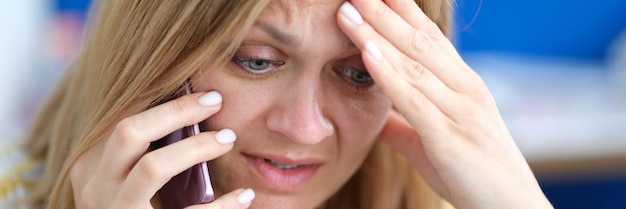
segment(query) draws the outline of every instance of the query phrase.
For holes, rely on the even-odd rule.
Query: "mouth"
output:
[[[305,165],[297,165],[285,164],[273,161],[273,160],[268,159],[264,159],[266,163],[270,163],[269,164],[280,169],[286,170],[290,170],[298,168],[302,166],[307,166]]]
[[[321,161],[309,159],[297,159],[299,160],[289,159],[278,156],[260,156],[243,154],[248,163],[268,187],[274,190],[283,191],[293,191],[298,189],[305,185],[314,175],[322,164]]]

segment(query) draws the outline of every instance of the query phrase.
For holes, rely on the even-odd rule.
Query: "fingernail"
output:
[[[215,136],[216,140],[220,143],[222,144],[226,144],[233,143],[236,139],[236,134],[230,129],[224,129],[219,131],[215,134]]]
[[[255,194],[253,190],[249,188],[247,189],[246,189],[240,193],[239,194],[237,197],[238,202],[241,204],[246,204],[250,202],[255,198]]]
[[[382,61],[383,58],[382,53],[380,49],[375,43],[371,41],[367,41],[365,45],[365,48],[367,52],[371,55],[378,61]]]
[[[349,19],[353,22],[353,23],[358,25],[363,23],[363,19],[359,12],[357,10],[350,2],[346,1],[347,2],[344,2],[340,8],[340,11]]]
[[[203,106],[211,106],[219,104],[222,102],[222,97],[220,93],[216,91],[212,91],[203,95],[198,98],[199,103]]]

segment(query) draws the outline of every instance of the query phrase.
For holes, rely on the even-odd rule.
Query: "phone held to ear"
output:
[[[214,192],[210,180],[207,162],[202,162],[186,170],[170,179],[157,193],[161,207],[164,209],[178,209],[201,203],[207,203],[214,200]],[[196,135],[200,132],[198,123],[178,130],[150,144],[149,150],[152,151],[192,136]],[[164,102],[192,93],[192,91],[188,80],[184,84],[184,90]]]

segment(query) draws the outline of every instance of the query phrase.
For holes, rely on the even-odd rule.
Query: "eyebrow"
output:
[[[284,44],[292,45],[296,46],[299,45],[300,41],[299,40],[296,36],[289,34],[284,33],[272,25],[262,21],[258,21],[254,23],[254,26],[257,26],[264,31],[274,39]]]
[[[283,44],[289,45],[296,46],[300,45],[300,39],[299,39],[295,36],[294,35],[285,33],[281,31],[277,28],[267,22],[261,21],[256,21],[253,26],[257,26],[269,35],[274,39]],[[350,39],[346,39],[344,43],[340,44],[346,49],[357,48],[357,47]]]

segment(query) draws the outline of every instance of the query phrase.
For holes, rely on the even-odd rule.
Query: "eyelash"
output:
[[[244,73],[249,76],[256,78],[260,78],[264,76],[267,76],[271,74],[275,71],[275,69],[285,64],[284,63],[283,61],[270,60],[266,59],[255,59],[257,58],[240,57],[236,56],[231,59],[231,63],[232,62],[239,66],[239,69]],[[253,72],[256,70],[250,69],[249,64],[249,63],[253,62],[257,62],[255,61],[260,61],[265,62],[269,65],[268,66],[267,68],[263,70],[265,72]]]
[[[278,61],[272,60],[243,57],[236,56],[231,59],[231,62],[235,63],[243,73],[254,78],[260,78],[271,75],[275,70],[277,68],[285,64],[283,61]],[[343,83],[348,87],[358,92],[364,92],[370,89],[374,84],[373,79],[365,83],[359,83],[353,80],[350,76],[347,71],[354,73],[364,73],[369,77],[367,71],[351,68],[340,68],[336,70],[338,75]],[[255,62],[259,61],[266,62],[269,66],[263,70],[265,72],[254,72],[255,70],[249,68],[250,62]]]
[[[339,75],[338,75],[341,79],[345,85],[346,85],[350,88],[358,92],[364,92],[368,90],[375,84],[373,80],[367,71],[363,71],[358,69],[350,68],[340,68],[337,70]],[[350,71],[354,73],[363,73],[367,75],[370,79],[368,82],[364,83],[359,83],[353,80],[350,76],[346,74],[346,71]]]

